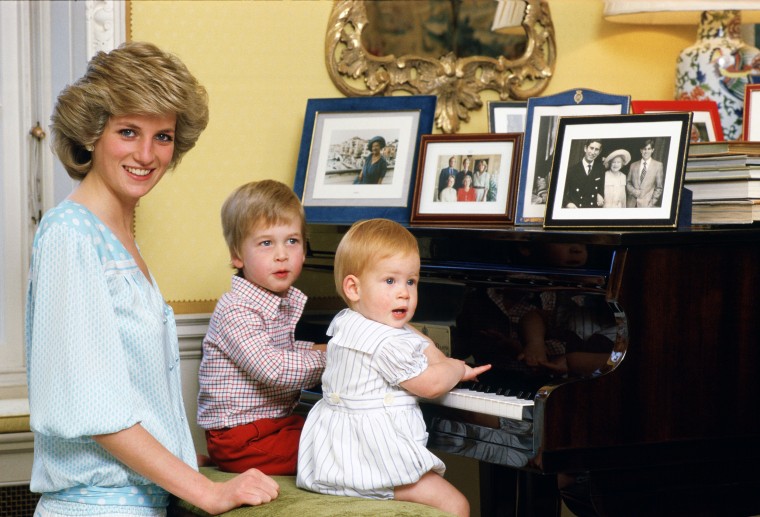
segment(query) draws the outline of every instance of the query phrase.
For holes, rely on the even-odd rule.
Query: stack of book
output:
[[[703,142],[690,144],[684,179],[684,186],[692,191],[692,224],[749,224],[760,220],[760,142],[748,141],[724,141],[722,142]]]

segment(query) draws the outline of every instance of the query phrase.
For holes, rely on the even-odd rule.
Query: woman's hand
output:
[[[250,469],[226,481],[214,483],[205,500],[202,509],[213,515],[220,514],[243,505],[256,506],[270,502],[279,496],[279,485],[270,477],[255,469]]]

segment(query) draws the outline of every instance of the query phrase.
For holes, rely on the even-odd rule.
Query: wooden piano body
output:
[[[616,231],[549,231],[531,227],[489,229],[412,227],[421,249],[423,283],[466,286],[506,286],[513,289],[569,289],[604,297],[621,324],[615,346],[599,376],[570,376],[541,385],[534,396],[532,447],[526,464],[512,464],[506,447],[503,459],[479,458],[495,464],[482,470],[492,476],[489,499],[501,497],[499,483],[518,472],[550,479],[554,488],[556,476],[582,474],[588,502],[599,515],[750,515],[760,513],[760,311],[756,300],[760,287],[760,228]],[[323,303],[334,296],[331,267],[334,249],[347,226],[314,224],[309,227],[309,254],[299,286],[311,297],[304,320],[312,331],[327,323],[334,309]],[[549,243],[574,243],[586,246],[592,259],[586,266],[572,269],[515,261],[516,253]],[[494,505],[493,515],[538,515],[541,504],[530,499],[551,497],[551,490],[542,494],[527,487],[519,505]],[[427,300],[421,292],[419,316],[424,321],[440,319],[436,311],[448,312],[437,295]],[[483,431],[490,428],[463,420],[463,425]],[[431,428],[431,446],[435,449],[436,431]]]

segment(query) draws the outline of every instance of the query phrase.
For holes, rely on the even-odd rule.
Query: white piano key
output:
[[[430,402],[447,407],[466,410],[479,413],[518,420],[522,420],[523,409],[535,405],[532,400],[519,399],[515,397],[511,396],[498,395],[493,393],[483,393],[467,389],[457,388],[442,396],[435,399],[431,399]]]

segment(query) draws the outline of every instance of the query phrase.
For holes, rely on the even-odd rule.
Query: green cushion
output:
[[[358,516],[401,517],[405,516],[416,517],[441,517],[451,515],[425,505],[405,502],[325,495],[302,490],[296,487],[294,476],[272,476],[280,486],[280,494],[277,499],[265,505],[252,507],[242,507],[223,514],[228,517],[293,517],[302,516],[315,517]],[[171,505],[168,512],[169,516],[207,516],[207,513],[182,500],[175,500]],[[235,475],[204,466],[200,471],[211,480],[222,481]]]

